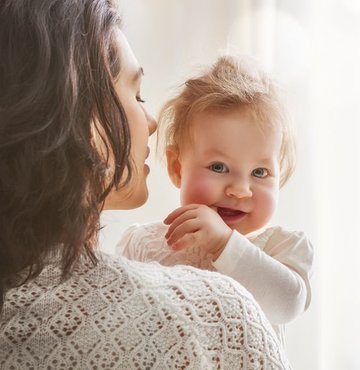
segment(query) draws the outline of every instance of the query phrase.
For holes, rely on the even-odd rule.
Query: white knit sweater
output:
[[[235,281],[219,274],[183,266],[168,268],[155,263],[145,263],[130,261],[124,258],[115,259],[99,253],[100,261],[94,268],[84,257],[66,282],[60,282],[59,258],[54,256],[38,278],[7,292],[5,304],[0,319],[0,369],[146,369],[286,369],[290,368],[273,330],[251,295]]]

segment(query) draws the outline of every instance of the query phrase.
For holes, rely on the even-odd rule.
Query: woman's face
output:
[[[127,117],[130,130],[131,140],[131,156],[133,168],[133,174],[130,183],[124,188],[111,191],[105,201],[104,209],[130,209],[138,207],[145,203],[148,197],[148,191],[146,181],[147,176],[149,172],[149,168],[145,161],[149,154],[148,140],[149,136],[155,132],[157,126],[153,117],[149,115],[144,106],[140,93],[141,83],[143,71],[135,57],[123,33],[120,30],[118,38],[121,61],[121,70],[116,85],[116,89],[120,100],[124,108]]]

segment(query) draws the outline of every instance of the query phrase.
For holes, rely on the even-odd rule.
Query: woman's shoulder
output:
[[[221,362],[225,368],[239,368],[239,361],[244,361],[244,368],[253,363],[266,363],[271,368],[287,368],[286,360],[269,323],[253,298],[243,287],[233,280],[220,274],[184,266],[167,267],[154,263],[145,263],[127,260],[123,257],[114,257],[98,253],[99,262],[95,266],[85,259],[78,264],[71,277],[63,283],[56,284],[57,266],[48,266],[38,278],[9,293],[5,307],[5,316],[1,318],[0,344],[0,354],[5,360],[4,364],[21,363],[25,358],[29,365],[38,368],[39,362],[49,364],[51,360],[68,367],[84,366],[90,368],[95,366],[133,368],[137,366],[135,362],[145,364],[150,367],[173,368],[175,363],[179,367],[210,368]],[[27,347],[32,348],[32,354],[27,353]]]
[[[265,359],[271,368],[271,364],[283,364],[287,363],[271,327],[252,295],[241,285],[234,280],[219,273],[182,265],[169,267],[161,265],[156,262],[146,263],[128,260],[124,258],[115,258],[107,257],[108,264],[122,275],[126,280],[128,285],[134,287],[128,292],[133,296],[137,313],[143,307],[141,323],[151,322],[155,317],[165,319],[172,328],[170,331],[181,337],[202,338],[202,343],[198,343],[202,353],[216,351],[225,358],[232,352],[237,362],[239,353],[247,353],[250,358]],[[129,310],[132,305],[129,295],[126,300]],[[137,301],[140,295],[141,302]],[[215,342],[212,338],[218,338]],[[143,302],[147,303],[144,307]]]

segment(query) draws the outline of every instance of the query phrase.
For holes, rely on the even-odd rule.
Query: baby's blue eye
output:
[[[259,178],[264,178],[268,176],[269,175],[269,171],[267,169],[263,168],[257,168],[252,171],[252,175]]]
[[[224,173],[229,172],[229,171],[228,167],[224,164],[219,162],[216,162],[209,166],[209,169],[214,172],[219,173]]]

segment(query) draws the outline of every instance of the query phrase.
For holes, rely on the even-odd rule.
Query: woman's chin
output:
[[[148,193],[147,189],[145,190],[147,191],[140,195],[135,199],[129,205],[128,209],[133,209],[138,208],[142,206],[147,202],[148,198]]]

